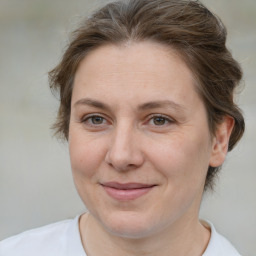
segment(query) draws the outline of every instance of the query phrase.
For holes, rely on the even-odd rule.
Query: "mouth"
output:
[[[110,197],[120,201],[125,201],[134,200],[146,194],[152,190],[156,185],[154,184],[133,183],[124,183],[112,182],[108,182],[106,183],[101,183],[101,185],[105,191]]]

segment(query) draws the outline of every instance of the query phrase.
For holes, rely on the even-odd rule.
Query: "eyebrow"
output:
[[[101,109],[110,111],[110,107],[103,103],[99,101],[88,98],[84,98],[79,100],[74,104],[75,107],[79,105],[85,105]]]
[[[145,103],[139,106],[139,110],[144,110],[160,108],[169,108],[176,109],[178,111],[184,111],[185,109],[186,108],[182,105],[174,102],[175,101],[167,100],[161,100],[159,101],[154,101]]]
[[[182,105],[170,100],[161,100],[157,101],[153,101],[144,103],[138,106],[138,110],[142,110],[140,111],[153,109],[160,108],[170,108],[183,112],[185,109],[186,108]],[[85,98],[78,100],[74,105],[75,107],[79,105],[85,105],[97,108],[104,110],[110,111],[111,109],[108,105],[102,102],[89,98]]]

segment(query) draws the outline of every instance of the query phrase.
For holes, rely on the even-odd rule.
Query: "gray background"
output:
[[[68,33],[73,29],[80,18],[99,6],[102,1],[76,0],[0,0],[0,239],[10,236],[25,230],[68,218],[72,218],[84,211],[84,207],[77,195],[72,180],[67,145],[59,142],[53,137],[53,133],[49,128],[55,117],[58,103],[56,99],[51,95],[47,82],[47,72],[57,64],[67,40]],[[256,138],[256,71],[256,0],[208,0],[203,2],[212,10],[220,16],[228,28],[229,34],[228,44],[234,55],[239,61],[244,69],[244,74],[245,87],[238,101],[244,112],[247,126],[245,136],[239,145],[228,157],[220,176],[214,193],[207,193],[204,197],[201,212],[202,218],[210,220],[214,223],[219,231],[230,239],[243,255],[252,256],[256,253],[256,156],[255,152]]]

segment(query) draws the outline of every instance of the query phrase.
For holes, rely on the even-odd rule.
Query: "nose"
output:
[[[143,153],[141,149],[141,145],[139,145],[139,137],[138,133],[134,128],[130,127],[130,128],[125,125],[121,126],[121,125],[113,131],[113,135],[111,137],[109,146],[106,155],[105,160],[107,164],[111,166],[118,171],[127,171],[131,170],[136,169],[142,165],[144,161]]]

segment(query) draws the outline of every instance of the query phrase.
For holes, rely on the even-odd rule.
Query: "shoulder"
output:
[[[204,256],[216,256],[214,255],[223,256],[241,256],[231,243],[224,237],[217,232],[212,223],[208,222],[203,222],[210,227],[211,231],[211,237],[209,243],[205,252],[203,255]]]
[[[80,237],[78,225],[78,216],[74,219],[66,220],[44,226],[44,227],[33,229],[11,237],[4,240],[0,242],[0,256],[13,256],[20,255],[18,256],[36,255],[41,256],[45,255],[50,256],[67,255],[68,248],[67,247],[73,243],[73,240],[79,240],[75,242],[79,245],[80,243]]]

